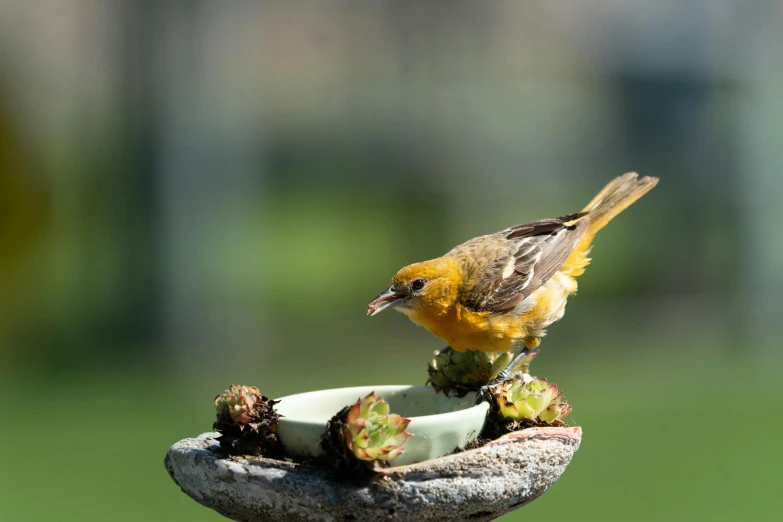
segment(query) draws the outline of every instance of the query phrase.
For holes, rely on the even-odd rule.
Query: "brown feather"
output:
[[[464,260],[492,259],[480,266],[469,266],[470,271],[479,276],[467,279],[477,282],[464,290],[461,302],[470,309],[493,312],[500,312],[511,309],[518,305],[551,277],[565,261],[576,246],[587,228],[587,220],[582,219],[586,214],[580,213],[562,217],[535,221],[512,227],[496,233],[469,241],[454,249],[446,255]],[[513,271],[509,270],[513,261]]]

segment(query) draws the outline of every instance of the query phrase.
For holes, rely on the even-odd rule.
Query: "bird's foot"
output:
[[[478,391],[476,396],[476,400],[475,404],[478,405],[484,402],[487,402],[491,404],[491,394],[492,386],[488,384],[481,387]]]
[[[479,404],[482,402],[491,402],[491,391],[494,387],[503,382],[510,377],[513,372],[511,371],[512,366],[510,365],[503,370],[490,382],[480,387],[477,393],[476,403]]]
[[[499,384],[511,378],[516,374],[521,373],[516,370],[523,360],[531,354],[531,350],[527,348],[522,348],[515,356],[505,369],[504,369],[493,379],[488,383],[480,387],[477,393],[476,405],[486,401],[491,401],[491,390]]]
[[[489,383],[480,387],[478,391],[477,390],[476,404],[479,404],[483,402],[492,402],[492,390],[499,384],[518,376],[524,379],[527,374],[521,371],[513,371],[509,368]]]

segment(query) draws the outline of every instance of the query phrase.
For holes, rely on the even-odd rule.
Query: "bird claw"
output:
[[[481,387],[478,391],[476,397],[475,405],[478,405],[484,402],[487,402],[491,404],[491,387],[489,384]]]
[[[524,379],[530,379],[530,375],[522,371],[514,371],[511,365],[505,369],[498,376],[489,383],[480,387],[477,393],[476,404],[477,405],[483,402],[492,402],[492,391],[497,385],[514,378],[518,376]]]

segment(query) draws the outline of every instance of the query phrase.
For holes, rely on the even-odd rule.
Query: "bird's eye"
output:
[[[422,278],[419,278],[414,280],[411,284],[411,288],[414,292],[417,291],[421,290],[425,285],[426,281]]]

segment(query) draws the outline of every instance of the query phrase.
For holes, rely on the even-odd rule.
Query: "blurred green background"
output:
[[[783,3],[771,1],[613,2],[287,2],[0,0],[0,391],[2,398],[0,521],[218,521],[221,517],[184,496],[167,476],[161,461],[169,444],[211,429],[212,397],[232,383],[255,384],[270,396],[347,385],[423,383],[427,360],[443,344],[396,313],[365,318],[365,307],[403,264],[438,256],[460,241],[522,222],[577,211],[611,178],[630,170],[662,178],[657,188],[603,231],[565,319],[552,327],[533,370],[558,383],[574,407],[572,421],[584,427],[584,442],[565,476],[541,499],[501,520],[510,522],[536,516],[554,520],[780,520],[781,346],[783,236],[780,232],[783,152]]]

